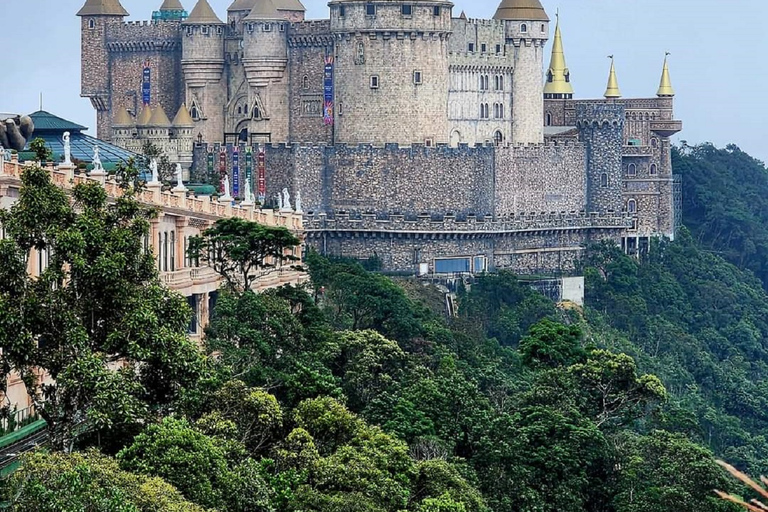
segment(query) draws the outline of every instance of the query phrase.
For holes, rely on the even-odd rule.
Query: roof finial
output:
[[[609,55],[608,58],[611,59],[611,64],[608,82],[604,97],[610,99],[621,98],[621,93],[619,89],[618,82],[616,75],[614,63],[614,55]]]
[[[570,82],[570,73],[567,67],[564,53],[561,32],[559,28],[559,9],[556,15],[557,21],[555,31],[550,64],[546,77],[546,81],[544,89],[544,99],[571,99],[573,96],[573,88]]]
[[[674,97],[675,94],[671,82],[668,66],[667,59],[671,52],[665,52],[665,56],[660,84],[657,94],[658,97]]]

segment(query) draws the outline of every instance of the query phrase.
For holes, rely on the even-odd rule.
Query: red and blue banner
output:
[[[224,195],[225,191],[224,182],[224,177],[227,173],[227,153],[226,146],[221,146],[219,156],[219,192]]]
[[[266,188],[265,165],[265,154],[263,150],[258,153],[258,199],[262,206],[265,202],[266,196]]]
[[[142,72],[142,100],[144,105],[150,105],[151,99],[151,70],[149,58],[144,61]]]
[[[239,146],[233,146],[232,165],[232,197],[238,197],[240,189],[239,170]]]
[[[251,192],[253,190],[252,187],[253,162],[252,155],[252,149],[250,146],[246,148],[245,162],[246,168],[246,173],[245,186],[251,188]]]
[[[334,112],[333,69],[333,55],[326,55],[324,61],[324,94],[323,113],[324,125],[333,125],[334,121]]]

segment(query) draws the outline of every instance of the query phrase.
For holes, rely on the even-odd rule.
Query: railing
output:
[[[16,431],[38,419],[38,415],[33,405],[24,408],[12,411],[5,417],[0,418],[0,435],[5,435]]]

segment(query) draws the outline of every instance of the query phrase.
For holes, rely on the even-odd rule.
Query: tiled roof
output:
[[[89,129],[87,127],[77,124],[54,115],[46,111],[41,110],[30,114],[35,127],[35,133],[49,131],[59,131],[62,133],[65,131],[76,132]]]

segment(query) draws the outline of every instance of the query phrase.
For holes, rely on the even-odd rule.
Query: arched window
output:
[[[242,107],[240,106],[238,106],[237,111],[238,114],[242,114]]]
[[[191,109],[191,116],[193,120],[199,120],[200,117],[199,114],[197,107],[193,105]]]
[[[303,89],[309,89],[309,80],[308,76],[304,76],[302,82]]]
[[[653,148],[657,148],[658,146],[658,139],[654,137],[654,138],[651,139],[651,145]]]
[[[497,130],[494,134],[494,141],[496,145],[500,145],[503,141],[503,135],[501,131]]]
[[[607,173],[602,173],[600,176],[600,187],[603,188],[607,188],[608,186],[608,177]]]
[[[637,211],[636,201],[633,199],[629,199],[627,202],[627,212],[631,214],[635,214]]]
[[[629,164],[627,170],[627,174],[630,176],[635,176],[636,174],[636,166],[634,163],[630,163],[632,164]]]
[[[520,29],[521,33],[527,33],[528,29],[527,24],[523,23],[522,25],[521,23]]]
[[[547,126],[551,126],[552,124],[552,114],[549,112],[547,112],[546,115],[545,125]]]
[[[258,106],[254,106],[253,111],[253,118],[256,119],[261,119],[261,115],[260,110]]]
[[[95,21],[93,19],[89,19],[88,25],[90,29],[94,29],[95,27]]]
[[[504,79],[503,75],[496,75],[495,78],[495,90],[498,91],[503,91],[504,89]]]
[[[175,231],[171,231],[170,235],[170,271],[174,271],[175,269]]]
[[[489,79],[488,75],[480,75],[480,90],[488,90],[489,86]]]
[[[550,69],[547,73],[547,81],[548,83],[552,83],[553,81],[553,74],[551,70]]]
[[[163,271],[168,271],[168,233],[164,231],[163,236],[163,248],[162,246]]]
[[[657,173],[657,165],[655,164],[651,164],[650,169],[650,174],[652,175],[656,175]]]

